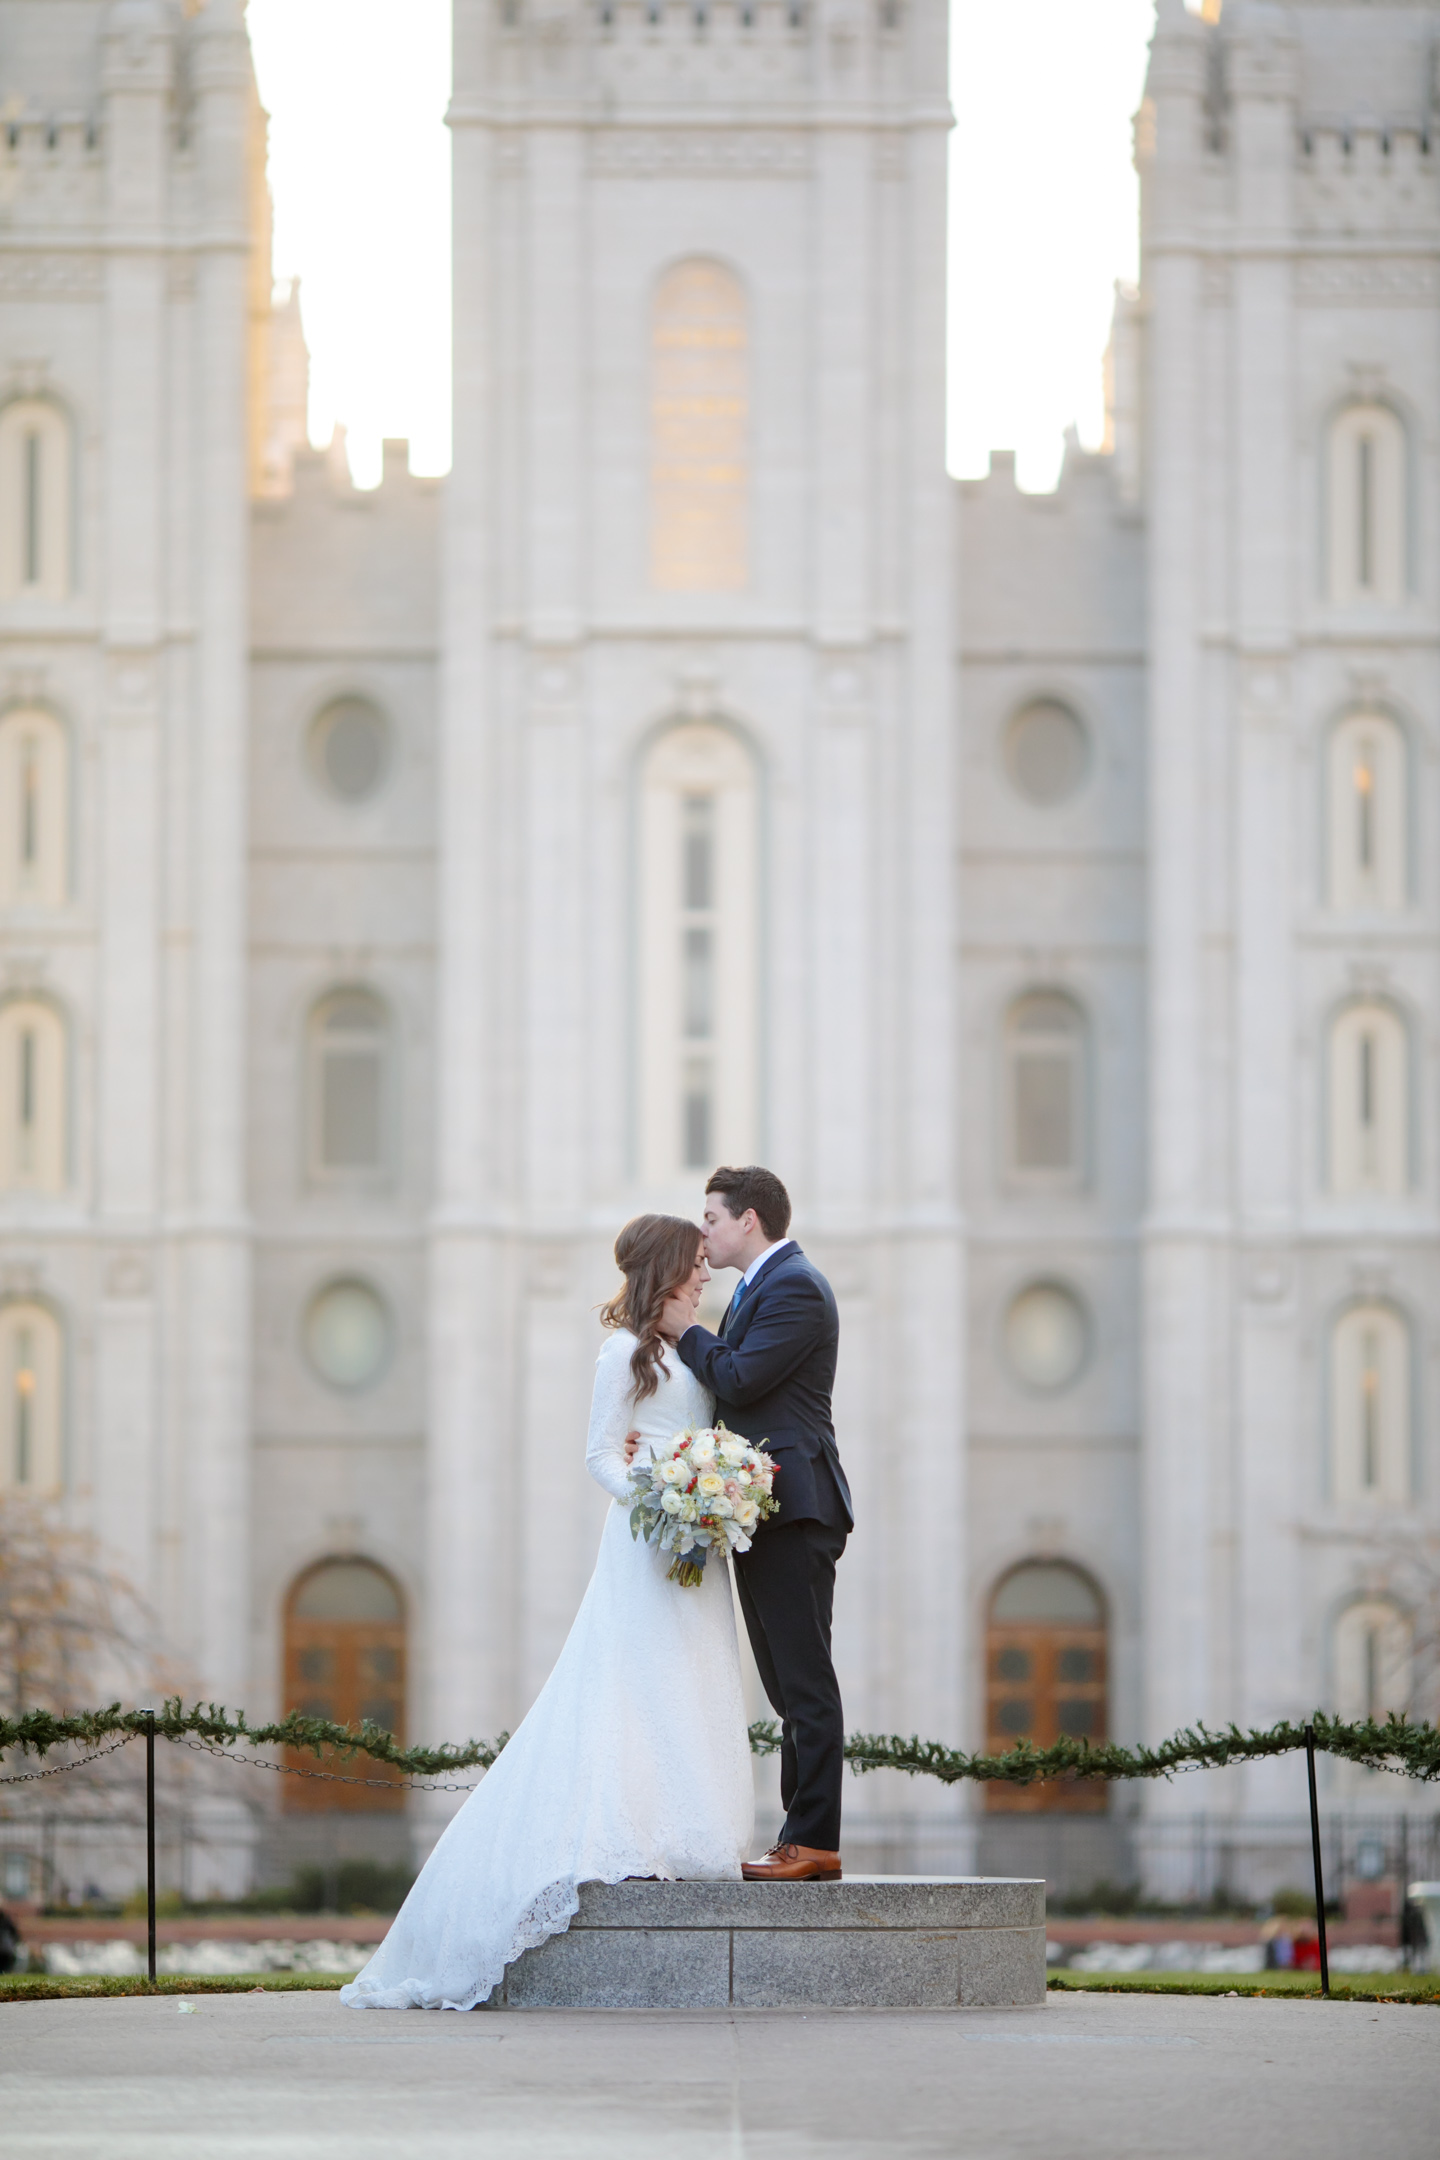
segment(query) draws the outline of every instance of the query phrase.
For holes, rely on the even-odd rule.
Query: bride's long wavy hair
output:
[[[654,1213],[637,1216],[622,1229],[614,1248],[615,1261],[626,1279],[621,1289],[599,1311],[604,1327],[629,1329],[638,1339],[631,1361],[637,1403],[657,1391],[661,1360],[667,1346],[657,1327],[666,1298],[686,1285],[695,1267],[702,1240],[701,1230],[689,1220]]]

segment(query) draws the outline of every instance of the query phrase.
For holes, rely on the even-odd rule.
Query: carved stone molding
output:
[[[0,251],[0,299],[52,298],[90,300],[99,298],[103,288],[103,261],[98,255],[60,254]]]
[[[124,1250],[114,1254],[109,1261],[104,1278],[104,1294],[109,1300],[140,1300],[150,1296],[154,1284],[148,1257],[139,1250]]]
[[[645,177],[668,174],[799,177],[810,169],[809,145],[804,137],[775,131],[689,130],[646,129],[598,130],[590,138],[590,166],[594,174]]]
[[[1203,304],[1214,306],[1229,305],[1232,294],[1232,267],[1227,257],[1204,257],[1201,266],[1201,298]]]
[[[1338,304],[1363,305],[1378,303],[1424,305],[1440,297],[1440,261],[1433,257],[1303,257],[1296,265],[1295,289],[1298,302],[1315,305]]]
[[[1288,1256],[1282,1253],[1261,1251],[1251,1255],[1246,1267],[1244,1281],[1245,1295],[1250,1301],[1265,1304],[1279,1303],[1286,1299],[1293,1285],[1293,1273]]]

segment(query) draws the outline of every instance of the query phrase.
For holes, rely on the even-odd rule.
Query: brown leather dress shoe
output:
[[[760,1861],[742,1863],[742,1877],[748,1881],[792,1881],[822,1879],[839,1880],[842,1873],[840,1852],[817,1849],[788,1843],[771,1848]]]

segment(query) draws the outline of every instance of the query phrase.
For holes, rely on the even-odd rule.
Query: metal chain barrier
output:
[[[182,1740],[179,1744],[235,1766],[248,1766],[296,1776],[349,1785],[359,1785],[395,1790],[395,1780],[367,1778],[309,1769],[300,1766],[267,1761],[250,1756],[239,1756],[229,1753],[222,1745],[201,1740]],[[407,1789],[422,1792],[473,1792],[477,1786],[456,1783],[440,1784],[411,1784]]]
[[[0,1784],[9,1785],[62,1776],[116,1752],[131,1743],[138,1735],[132,1732],[127,1732],[107,1746],[100,1748],[77,1760],[35,1772],[6,1774],[0,1777]]]

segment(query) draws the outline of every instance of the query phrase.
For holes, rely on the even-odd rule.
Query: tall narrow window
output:
[[[46,1003],[27,998],[12,1000],[0,1007],[0,1191],[57,1191],[64,1188],[66,1167],[66,1080],[65,1029],[57,1013]]]
[[[1411,1709],[1413,1684],[1412,1630],[1406,1616],[1389,1600],[1372,1598],[1353,1603],[1341,1614],[1335,1630],[1335,1691],[1337,1712],[1342,1719],[1384,1721],[1391,1712],[1406,1713]]]
[[[1338,1320],[1332,1339],[1330,1370],[1330,1451],[1332,1496],[1340,1504],[1401,1505],[1411,1494],[1412,1381],[1409,1331],[1402,1317],[1388,1306],[1368,1302],[1350,1309]]]
[[[312,1015],[309,1034],[309,1085],[310,1169],[313,1176],[327,1182],[368,1181],[385,1172],[389,1118],[389,1029],[385,1008],[371,993],[359,989],[339,991],[326,998]]]
[[[1080,1010],[1068,996],[1043,991],[1019,999],[1009,1010],[1005,1032],[1008,1069],[1009,1155],[1012,1175],[1026,1182],[1049,1185],[1078,1183],[1084,1170],[1085,1023]]]
[[[1004,1754],[1023,1740],[1043,1749],[1064,1736],[1102,1744],[1107,1736],[1107,1631],[1103,1602],[1093,1582],[1076,1567],[1057,1561],[1031,1561],[1013,1569],[1001,1582],[992,1600],[987,1631],[987,1751]],[[1103,1783],[1058,1778],[1031,1785],[986,1784],[987,1810],[1103,1812],[1107,1804]]]
[[[65,731],[52,716],[42,711],[15,710],[0,719],[0,906],[58,907],[66,898],[68,864],[68,758]]]
[[[1349,405],[1332,424],[1328,459],[1329,533],[1329,584],[1331,598],[1343,605],[1399,605],[1407,585],[1407,454],[1404,426],[1391,408],[1375,402]]]
[[[638,978],[639,1004],[637,1124],[643,1175],[659,1183],[730,1160],[750,1159],[756,1148],[758,1010],[755,893],[758,870],[756,782],[753,759],[730,731],[709,723],[686,723],[669,730],[652,745],[641,775]]]
[[[711,260],[691,260],[674,266],[660,280],[652,307],[651,580],[657,588],[681,591],[729,591],[743,588],[748,580],[749,407],[748,328],[745,292],[732,272]]]
[[[1332,1024],[1329,1061],[1330,1187],[1338,1195],[1400,1196],[1410,1185],[1408,1045],[1404,1023],[1390,1006],[1367,1001],[1345,1008]]]
[[[61,1332],[49,1309],[32,1302],[17,1302],[0,1307],[0,1487],[42,1496],[59,1488],[62,1474]]]
[[[60,410],[44,399],[16,399],[0,411],[0,599],[30,596],[48,599],[63,599],[71,586],[71,457],[69,424]]]
[[[1407,899],[1406,744],[1400,727],[1386,714],[1367,712],[1348,716],[1331,732],[1328,761],[1328,883],[1331,906],[1347,910],[1399,910]]]

